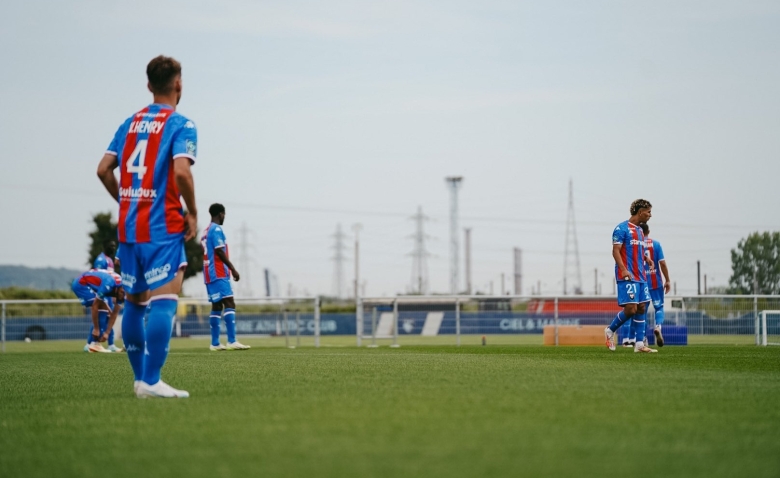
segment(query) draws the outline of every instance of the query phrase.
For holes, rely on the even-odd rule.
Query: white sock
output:
[[[643,341],[637,341],[635,345],[635,348],[639,349],[645,346]]]

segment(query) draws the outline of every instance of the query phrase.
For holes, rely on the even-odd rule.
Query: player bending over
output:
[[[649,201],[642,199],[637,199],[630,206],[631,218],[621,223],[614,229],[612,237],[613,247],[612,254],[616,264],[615,269],[617,285],[618,305],[624,308],[605,329],[606,345],[610,350],[615,351],[615,334],[618,328],[631,318],[644,328],[643,317],[646,310],[646,303],[650,301],[649,293],[646,281],[645,262],[652,268],[651,260],[645,253],[645,243],[644,236],[639,224],[648,221],[652,216],[651,212],[652,206]],[[636,341],[634,352],[651,353],[658,351],[645,346],[643,339]]]
[[[210,317],[211,343],[210,351],[235,350],[243,350],[251,348],[236,341],[235,326],[235,305],[230,280],[231,273],[236,282],[240,279],[239,274],[229,259],[228,247],[222,227],[225,217],[225,209],[222,204],[214,203],[210,207],[211,222],[202,237],[201,241],[204,252],[203,265],[204,282],[206,286],[208,296],[212,306]],[[220,317],[224,318],[228,339],[227,346],[220,344]]]
[[[90,340],[86,348],[88,352],[97,353],[113,352],[103,347],[101,343],[107,340],[113,329],[119,310],[119,304],[124,301],[125,294],[121,284],[121,278],[115,273],[99,270],[91,270],[82,274],[72,282],[72,290],[81,301],[82,305],[91,309],[92,328],[90,334]],[[111,301],[111,297],[116,298],[117,303],[115,306]],[[102,316],[107,320],[102,324]]]
[[[183,398],[190,396],[187,391],[175,389],[161,380],[161,370],[167,359],[170,339],[186,264],[184,243],[197,234],[197,211],[193,179],[190,168],[196,158],[197,133],[194,123],[175,111],[182,94],[181,64],[172,58],[159,56],[150,61],[147,67],[148,88],[153,96],[153,103],[131,116],[120,126],[98,166],[97,174],[109,193],[119,204],[118,228],[119,256],[122,266],[121,279],[128,295],[122,323],[123,340],[134,375],[134,390],[138,398],[154,397]],[[182,197],[189,211],[185,219],[181,202]],[[148,315],[145,328],[144,319],[148,304]],[[119,168],[119,181],[113,172]]]
[[[103,242],[103,251],[98,255],[93,263],[93,269],[102,270],[109,272],[119,272],[119,261],[115,258],[117,247],[117,241],[114,239],[108,239]],[[109,309],[100,309],[99,314],[100,331],[105,330],[108,319],[108,311],[114,309],[112,300],[109,296],[106,300]],[[112,326],[108,336],[108,351],[117,353],[123,351],[122,347],[117,347],[114,342],[114,330]],[[83,347],[85,352],[89,352],[89,348],[94,328],[91,326],[87,340],[87,344]]]

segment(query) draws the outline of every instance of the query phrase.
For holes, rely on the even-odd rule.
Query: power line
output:
[[[415,221],[415,234],[411,237],[414,241],[414,248],[411,255],[413,259],[412,264],[411,290],[416,293],[423,295],[428,293],[428,272],[427,259],[430,255],[425,246],[425,240],[430,237],[424,233],[424,223],[430,219],[422,213],[422,206],[419,206],[417,214],[409,218]]]
[[[335,252],[333,257],[331,258],[334,262],[334,272],[332,290],[334,296],[338,298],[344,298],[344,272],[343,267],[346,260],[344,252],[346,249],[345,240],[346,236],[342,231],[341,223],[337,224],[336,233],[331,237],[334,237],[334,244],[333,248]]]
[[[576,231],[576,225],[573,194],[573,183],[570,178],[568,192],[568,205],[564,254],[563,289],[563,294],[567,296],[568,290],[568,284],[573,284],[573,291],[575,295],[582,295],[582,284],[578,243]],[[573,265],[574,271],[569,270]]]

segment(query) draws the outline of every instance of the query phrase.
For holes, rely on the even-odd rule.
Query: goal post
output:
[[[761,346],[776,345],[780,345],[780,310],[763,310],[761,313]],[[768,322],[767,317],[776,318]]]

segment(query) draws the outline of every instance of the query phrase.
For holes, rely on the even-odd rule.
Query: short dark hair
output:
[[[225,207],[221,204],[217,203],[213,203],[209,208],[209,212],[212,218],[220,214],[225,212]]]
[[[630,209],[630,213],[632,216],[637,214],[641,209],[652,208],[652,204],[648,201],[644,199],[637,199],[631,203]]]
[[[648,224],[644,222],[639,224],[642,230],[644,235],[648,235],[650,230]]]
[[[112,238],[108,238],[104,240],[102,244],[104,248],[108,247],[108,245],[112,243],[114,244],[118,244],[118,242],[116,239]]]
[[[159,55],[151,60],[147,66],[147,77],[151,91],[155,94],[166,94],[170,93],[173,87],[173,82],[175,78],[181,74],[181,64],[176,60],[170,57]]]

